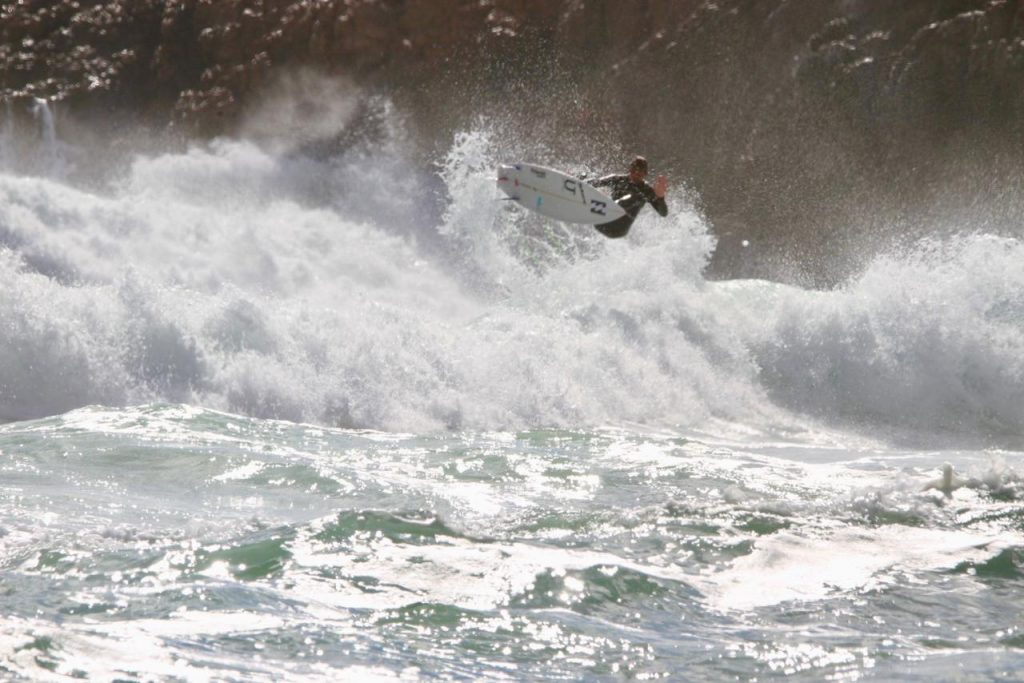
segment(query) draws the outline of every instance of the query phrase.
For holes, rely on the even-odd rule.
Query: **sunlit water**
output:
[[[584,228],[546,225],[498,201],[492,169],[509,154],[491,132],[462,134],[433,170],[407,164],[397,143],[321,163],[232,140],[183,153],[139,158],[103,190],[81,189],[66,158],[58,175],[9,170],[0,175],[0,418],[0,674],[17,680],[182,680],[1019,680],[1024,669],[1023,593],[1024,247],[1015,241],[974,234],[879,259],[844,287],[823,293],[759,281],[706,282],[701,271],[714,245],[702,220],[677,198],[669,220],[646,214],[625,241],[608,242]]]

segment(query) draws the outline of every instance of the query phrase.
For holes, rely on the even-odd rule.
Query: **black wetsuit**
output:
[[[612,174],[590,182],[595,187],[610,187],[612,197],[625,210],[627,215],[612,222],[595,225],[596,229],[609,238],[620,238],[626,235],[640,210],[646,203],[650,203],[655,210],[663,217],[667,215],[668,209],[665,199],[657,197],[652,186],[645,182],[635,183],[631,181],[628,174]]]

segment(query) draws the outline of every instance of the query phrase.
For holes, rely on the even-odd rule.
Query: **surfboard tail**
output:
[[[497,185],[508,196],[530,210],[553,219],[570,223],[587,224],[614,221],[622,217],[624,210],[609,196],[580,179],[556,170],[533,164],[502,164],[497,167]]]

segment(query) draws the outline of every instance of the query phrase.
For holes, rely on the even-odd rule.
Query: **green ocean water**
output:
[[[1024,667],[1024,562],[1021,455],[1007,452],[889,452],[831,444],[717,443],[705,436],[622,428],[587,431],[470,432],[424,435],[334,429],[236,416],[182,405],[156,404],[128,409],[85,408],[66,415],[0,426],[0,672],[12,680],[776,680],[1018,680]],[[948,495],[924,486],[938,475],[936,458],[952,461],[962,485]]]

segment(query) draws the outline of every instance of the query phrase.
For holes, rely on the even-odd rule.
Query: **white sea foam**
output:
[[[880,258],[850,284],[833,292],[809,292],[788,288],[740,283],[732,294],[734,303],[748,297],[761,302],[745,319],[740,331],[761,367],[761,378],[772,397],[782,405],[823,418],[855,424],[888,425],[944,434],[944,438],[963,433],[1016,442],[1024,430],[1024,271],[1020,267],[1024,245],[1016,240],[974,234],[940,242],[925,242],[904,253]]]
[[[630,421],[691,427],[714,419],[768,429],[791,426],[800,415],[847,424],[877,424],[1014,438],[1024,429],[1024,276],[1019,266],[1024,249],[1017,241],[968,236],[877,261],[859,278],[834,292],[816,292],[762,282],[708,283],[700,273],[715,244],[693,210],[676,201],[670,219],[644,214],[627,240],[606,241],[586,227],[542,226],[497,200],[492,174],[502,150],[486,131],[460,135],[441,167],[446,208],[433,214],[425,199],[437,189],[392,148],[382,155],[324,164],[270,153],[251,143],[223,140],[186,152],[137,159],[124,179],[102,193],[39,177],[0,175],[0,407],[0,418],[44,416],[90,403],[118,404],[156,400],[189,402],[264,417],[400,430],[588,425]]]
[[[1007,535],[991,535],[934,529],[910,529],[900,526],[889,526],[876,529],[841,529],[832,531],[821,538],[811,538],[789,533],[779,533],[767,539],[760,539],[754,552],[737,560],[727,570],[711,575],[700,584],[711,605],[719,609],[744,610],[791,601],[811,601],[823,599],[830,595],[884,586],[892,574],[950,569],[967,561],[983,561],[993,557],[1001,548],[1011,547],[1015,539]]]

